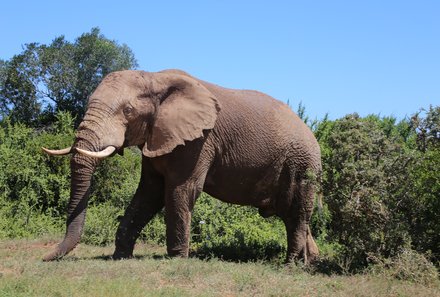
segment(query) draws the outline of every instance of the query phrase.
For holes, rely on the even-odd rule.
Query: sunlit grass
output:
[[[170,259],[166,256],[164,247],[147,245],[143,244],[136,247],[135,259],[119,261],[109,260],[114,247],[101,247],[81,245],[63,260],[47,263],[41,262],[41,257],[56,243],[53,239],[35,241],[25,240],[9,240],[0,243],[0,296],[440,296],[438,283],[428,286],[370,275],[338,276],[328,276],[317,273],[313,274],[295,266],[276,266],[261,262],[235,263],[212,259],[208,261],[195,258],[185,259]]]

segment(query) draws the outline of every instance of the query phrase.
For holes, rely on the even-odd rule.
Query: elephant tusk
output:
[[[63,148],[65,149],[56,150],[52,150],[42,147],[42,150],[46,153],[50,155],[60,156],[62,155],[66,155],[70,153],[71,151],[71,147]]]
[[[76,148],[77,151],[82,154],[87,156],[96,158],[101,159],[109,156],[117,149],[113,146],[108,146],[107,148],[101,151],[97,152],[93,152],[85,150],[78,148]]]

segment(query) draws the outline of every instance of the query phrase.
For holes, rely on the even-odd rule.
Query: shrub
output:
[[[116,207],[110,202],[105,202],[100,204],[90,205],[87,210],[87,215],[82,242],[89,244],[96,245],[106,245],[114,243],[118,223],[117,219],[118,215],[122,214],[122,210]]]
[[[0,205],[0,238],[35,238],[47,235],[62,234],[64,231],[65,221],[60,218],[53,217],[47,214],[38,212],[23,203],[19,204],[13,203],[4,203]]]
[[[164,220],[164,211],[161,211],[154,217],[142,231],[139,239],[145,242],[153,243],[161,245],[165,245],[166,243],[166,228]]]
[[[381,119],[375,116],[361,118],[357,114],[353,114],[331,123],[324,123],[317,131],[322,150],[323,168],[323,180],[322,189],[325,203],[328,207],[329,213],[325,219],[327,226],[319,231],[331,242],[335,242],[342,246],[340,259],[346,259],[345,263],[350,263],[351,269],[365,267],[367,263],[367,254],[373,254],[377,256],[388,256],[396,254],[400,246],[409,244],[410,240],[408,226],[400,223],[404,214],[398,208],[401,194],[410,188],[408,181],[409,171],[407,166],[413,159],[413,155],[405,151],[404,143],[400,137],[392,119],[388,118]]]
[[[264,219],[260,216],[255,208],[238,206],[231,205],[212,198],[208,194],[203,193],[196,204],[193,215],[192,224],[192,247],[198,256],[209,257],[213,255],[224,259],[245,261],[259,259],[271,259],[283,257],[286,250],[286,236],[284,224],[277,218]]]
[[[19,124],[12,125],[7,119],[0,124],[0,203],[1,211],[6,214],[11,226],[7,232],[1,232],[1,237],[22,237],[42,233],[42,221],[47,225],[47,230],[55,230],[51,227],[58,224],[56,218],[61,214],[65,213],[64,208],[68,199],[70,184],[68,178],[69,169],[68,160],[60,158],[49,158],[41,152],[41,146],[45,145],[62,146],[70,145],[73,134],[73,129],[67,126],[72,123],[67,120],[54,128],[52,133],[45,131],[38,132]],[[63,117],[70,118],[64,114],[59,114],[60,122]],[[50,223],[52,215],[54,219]]]
[[[412,165],[410,178],[412,186],[406,198],[401,202],[405,208],[406,220],[410,227],[412,242],[415,249],[422,252],[431,251],[433,260],[440,263],[440,148],[433,148],[421,154],[417,161]]]
[[[91,202],[96,204],[108,202],[119,209],[124,209],[127,207],[133,196],[139,183],[141,170],[141,154],[138,148],[130,148],[124,150],[124,156],[113,156],[115,157],[105,159],[98,167],[94,174],[90,198]]]
[[[370,267],[368,271],[371,273],[378,275],[395,278],[401,280],[409,281],[426,285],[439,284],[439,274],[437,268],[430,262],[426,256],[410,249],[402,249],[396,256],[389,258],[377,258],[373,256],[369,259],[376,263]]]

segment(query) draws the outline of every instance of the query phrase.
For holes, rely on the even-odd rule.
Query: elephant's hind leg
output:
[[[138,188],[131,202],[127,208],[118,228],[116,235],[116,239],[115,243],[116,247],[113,255],[113,259],[131,258],[132,256],[135,243],[145,225],[164,207],[164,185],[163,178],[151,171],[147,160],[143,160],[142,175]]]
[[[306,247],[307,255],[307,259],[309,263],[313,262],[319,255],[319,250],[317,245],[311,233],[310,226],[308,229]]]
[[[283,218],[287,232],[288,248],[286,261],[289,262],[303,257],[305,265],[309,263],[319,255],[317,246],[311,234],[309,224],[313,208],[314,196],[314,184],[305,180],[301,181],[297,182],[292,181],[293,185],[291,187],[290,194],[292,198],[289,212]]]

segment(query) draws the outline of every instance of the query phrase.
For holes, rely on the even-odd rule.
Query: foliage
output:
[[[417,139],[418,149],[423,152],[425,152],[431,148],[439,148],[440,144],[440,106],[433,107],[432,104],[428,110],[423,109],[419,112],[414,115],[411,119],[411,123],[413,127],[417,132]],[[425,117],[420,116],[422,112],[426,113]]]
[[[203,192],[194,209],[192,224],[192,245],[198,255],[204,257],[209,257],[213,255],[229,260],[238,260],[245,261],[259,259],[270,259],[283,257],[286,250],[286,237],[284,225],[279,219],[273,218],[265,220],[260,216],[255,208],[235,206],[216,200]]]
[[[30,208],[23,204],[19,205],[12,203],[2,203],[0,206],[0,239],[9,238],[25,238],[40,237],[50,234],[59,234],[64,231],[65,220],[60,217],[53,217],[51,214],[41,213]]]
[[[140,237],[139,241],[144,242],[146,242],[154,244],[165,245],[166,243],[166,229],[164,215],[164,211],[162,211],[157,214],[148,224],[142,231]]]
[[[72,127],[66,127],[69,123],[65,114],[60,114],[58,118],[64,120],[54,127],[52,133],[46,131],[38,132],[19,124],[14,125],[8,120],[4,121],[0,127],[0,201],[5,204],[12,203],[15,210],[12,215],[20,215],[24,212],[30,212],[34,211],[57,215],[64,213],[63,209],[67,202],[69,193],[70,183],[67,177],[70,172],[68,159],[51,158],[41,153],[41,147],[50,144],[54,147],[61,146],[69,146],[73,138],[73,131]]]
[[[392,223],[399,219],[393,211],[395,201],[408,174],[407,165],[411,160],[411,156],[404,156],[403,144],[391,133],[386,134],[382,125],[387,120],[372,116],[362,119],[354,113],[334,122],[330,133],[321,138],[323,167],[323,193],[332,217],[329,227],[329,237],[343,245],[353,258],[353,265],[365,266],[366,253],[383,254],[393,255],[399,246],[406,244],[407,236],[406,230],[399,229],[399,225]]]
[[[0,89],[0,111],[2,116],[10,115],[9,116],[12,122],[17,122],[19,121],[28,125],[37,120],[41,109],[41,104],[37,99],[37,88],[31,78],[37,74],[32,69],[35,62],[35,57],[31,51],[35,49],[36,45],[34,44],[28,44],[28,51],[16,56],[7,63],[3,63],[1,72]]]
[[[409,249],[403,249],[395,256],[391,258],[387,258],[379,259],[374,257],[371,259],[375,264],[369,268],[369,272],[373,274],[422,284],[423,285],[429,285],[438,282],[439,278],[439,273],[436,267],[424,255]]]
[[[416,144],[418,149],[417,161],[412,164],[409,180],[411,181],[411,188],[404,202],[406,214],[407,222],[410,227],[414,248],[420,252],[431,251],[434,261],[440,262],[440,131],[440,106],[434,107],[431,106],[424,117],[420,117],[420,112],[412,117],[412,125],[417,134]]]
[[[411,227],[411,231],[413,242],[417,250],[424,251],[430,250],[435,258],[440,261],[440,149],[437,148],[424,153],[413,166],[410,179],[414,182],[407,202],[408,215],[407,220]]]
[[[122,214],[120,209],[116,207],[109,202],[103,202],[103,203],[92,205],[87,209],[87,223],[85,224],[83,237],[81,241],[87,244],[100,245],[107,245],[114,242],[116,232],[118,223],[116,219],[118,215]]]
[[[411,120],[407,119],[398,122],[392,117],[380,117],[373,115],[363,118],[355,114],[333,121],[326,118],[316,125],[314,131],[321,147],[323,166],[323,180],[322,185],[323,207],[315,213],[312,219],[312,226],[319,242],[325,246],[336,244],[335,248],[340,251],[333,255],[335,261],[343,264],[348,271],[360,269],[368,265],[370,257],[395,257],[402,248],[412,248],[420,252],[431,252],[431,259],[435,263],[439,261],[440,240],[439,235],[440,191],[440,171],[438,143],[440,135],[438,131],[440,108],[431,106],[423,118],[420,112],[413,116]]]
[[[10,61],[0,63],[0,110],[3,115],[8,115],[13,123],[20,121],[28,125],[35,126],[46,125],[53,122],[55,114],[59,111],[68,111],[74,116],[77,125],[83,117],[88,99],[93,91],[106,74],[118,70],[135,68],[137,64],[133,54],[128,45],[120,45],[115,41],[110,40],[100,33],[99,28],[93,28],[90,33],[85,33],[76,39],[74,43],[65,40],[64,36],[56,37],[49,45],[34,43],[26,44],[22,53],[14,56]]]
[[[129,148],[124,150],[124,156],[116,156],[112,158],[105,159],[99,166],[94,175],[94,179],[92,185],[91,197],[90,199],[92,204],[98,204],[110,201],[112,205],[120,209],[125,209],[130,201],[139,183],[141,170],[141,152],[136,148]]]

